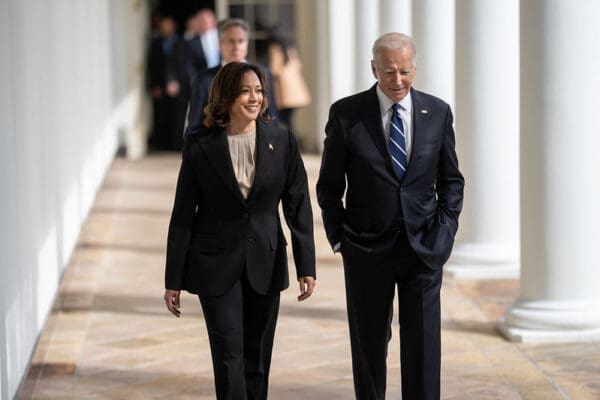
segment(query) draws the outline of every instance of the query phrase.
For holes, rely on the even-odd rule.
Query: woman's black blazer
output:
[[[185,290],[203,296],[217,296],[226,292],[245,272],[252,287],[260,294],[276,293],[288,287],[289,283],[285,240],[280,221],[278,208],[281,203],[284,216],[291,233],[292,247],[297,276],[315,276],[315,259],[312,212],[305,169],[293,133],[257,120],[255,181],[248,198],[244,200],[234,173],[226,135],[222,128],[214,128],[202,133],[188,136],[184,148],[168,235],[165,280],[166,289]]]

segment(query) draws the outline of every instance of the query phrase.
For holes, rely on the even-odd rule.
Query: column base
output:
[[[133,160],[137,160],[142,158],[146,154],[148,150],[147,145],[147,140],[146,127],[142,126],[138,124],[134,128],[127,130],[125,135],[126,147],[126,155],[128,159]]]
[[[498,322],[498,327],[502,334],[510,341],[531,343],[542,342],[576,342],[600,340],[600,304],[595,304],[580,302],[530,301],[518,301],[506,312],[505,317]]]
[[[511,244],[483,243],[464,243],[456,246],[449,261],[445,267],[445,275],[451,278],[458,279],[518,279],[520,271],[519,255],[518,246]]]

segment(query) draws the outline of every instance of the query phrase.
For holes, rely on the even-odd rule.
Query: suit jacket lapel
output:
[[[382,123],[382,113],[379,107],[379,101],[377,96],[376,87],[376,83],[368,92],[368,101],[366,101],[364,110],[363,119],[371,137],[380,152],[384,158],[389,171],[397,178],[397,176],[394,170],[386,141]]]
[[[412,146],[411,155],[404,178],[404,182],[408,183],[415,174],[415,172],[411,167],[416,164],[419,154],[423,147],[423,144],[427,142],[426,137],[428,132],[427,127],[429,116],[427,105],[423,103],[422,98],[419,92],[411,88],[412,103],[413,110],[412,121],[413,125],[412,136]]]
[[[221,178],[225,185],[232,193],[232,194],[242,202],[246,202],[245,201],[239,187],[233,168],[227,138],[225,133],[221,128],[217,128],[211,131],[206,140],[202,140],[200,144],[206,157],[214,169],[216,174]]]

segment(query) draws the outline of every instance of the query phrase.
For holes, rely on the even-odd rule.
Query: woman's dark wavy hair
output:
[[[230,62],[225,65],[218,71],[213,80],[210,89],[208,103],[204,109],[205,118],[204,125],[208,127],[212,127],[219,126],[224,127],[230,120],[229,112],[231,107],[241,92],[242,79],[244,74],[249,71],[253,71],[258,76],[263,92],[263,99],[258,116],[262,121],[269,122],[272,118],[267,111],[269,102],[268,93],[269,92],[268,83],[262,70],[257,66],[252,64],[241,62]]]

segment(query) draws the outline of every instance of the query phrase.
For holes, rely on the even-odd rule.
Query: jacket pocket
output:
[[[195,235],[192,239],[191,248],[196,252],[204,254],[217,254],[221,252],[223,247],[222,241],[218,235],[210,235],[201,234]]]
[[[287,241],[284,235],[279,235],[281,236],[273,237],[269,237],[269,239],[270,249],[274,251],[278,249],[280,246],[283,247],[287,246]]]
[[[342,241],[341,242],[341,249],[342,254],[345,254],[348,250],[353,251],[358,251],[362,253],[366,253],[368,254],[373,252],[373,249],[364,245],[361,244],[351,239],[346,235]]]
[[[436,222],[438,214],[438,210],[435,210],[434,212],[426,216],[426,222],[427,230],[431,230]]]
[[[374,227],[373,219],[371,218],[352,215],[346,215],[346,223],[351,229],[356,232],[372,232],[375,230]]]

